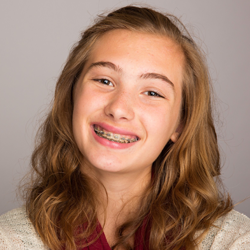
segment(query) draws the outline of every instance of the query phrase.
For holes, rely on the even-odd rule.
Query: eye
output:
[[[112,86],[114,86],[112,82],[106,79],[93,79],[93,80],[101,83],[105,85]]]
[[[146,91],[145,94],[149,96],[156,97],[164,98],[164,97],[157,93],[158,92],[152,91]]]

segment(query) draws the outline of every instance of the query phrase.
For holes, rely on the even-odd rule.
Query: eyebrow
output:
[[[159,79],[163,81],[168,83],[174,90],[174,85],[169,79],[167,76],[157,73],[144,73],[146,74],[141,74],[140,77],[142,79]],[[91,69],[95,67],[106,67],[118,72],[120,72],[123,70],[118,66],[116,65],[111,62],[105,61],[100,61],[98,62],[92,63],[89,67],[87,71],[87,72]]]
[[[87,70],[88,71],[93,68],[96,67],[106,67],[114,70],[115,71],[120,72],[121,70],[121,68],[120,68],[111,62],[101,61],[93,63],[92,63]]]
[[[174,89],[174,84],[164,75],[156,73],[144,73],[146,74],[142,74],[140,77],[140,78],[145,79],[159,79],[166,82]]]

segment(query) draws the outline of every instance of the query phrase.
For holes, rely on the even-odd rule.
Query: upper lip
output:
[[[136,136],[139,140],[139,136],[136,134],[130,131],[120,128],[114,127],[105,123],[99,122],[95,122],[97,123],[93,123],[92,126],[97,125],[114,134],[118,134],[130,136]]]

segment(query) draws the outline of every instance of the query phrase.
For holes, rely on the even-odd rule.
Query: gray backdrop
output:
[[[81,31],[87,27],[97,14],[103,11],[133,3],[133,1],[97,0],[86,1],[82,0],[69,1],[63,0],[45,0],[41,1],[27,0],[0,0],[0,79],[1,125],[0,136],[1,145],[0,156],[1,163],[0,182],[0,214],[21,205],[16,198],[15,194],[18,182],[28,170],[29,160],[33,147],[33,139],[39,123],[43,117],[53,95],[54,86],[72,45],[78,40]],[[235,203],[240,201],[250,196],[249,168],[250,156],[250,97],[250,46],[250,0],[211,0],[207,1],[199,0],[146,0],[137,3],[145,3],[156,7],[160,10],[176,14],[191,29],[192,33],[199,37],[198,41],[206,52],[216,94],[217,110],[220,114],[220,121],[217,126],[223,162],[222,178]],[[250,198],[236,207],[236,209],[250,216]]]

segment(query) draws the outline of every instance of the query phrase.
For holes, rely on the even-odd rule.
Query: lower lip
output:
[[[133,146],[137,142],[127,143],[120,143],[112,141],[109,140],[99,136],[95,133],[93,126],[92,127],[92,133],[96,141],[102,145],[108,147],[115,149],[125,149]]]

